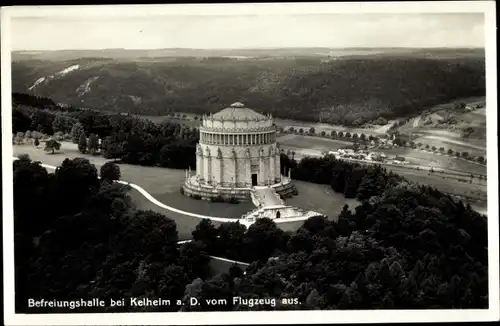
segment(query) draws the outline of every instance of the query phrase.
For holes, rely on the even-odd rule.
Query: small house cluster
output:
[[[339,159],[350,159],[370,161],[383,162],[387,159],[387,155],[381,152],[371,152],[363,150],[345,149],[339,149],[336,151],[329,151],[328,154],[333,155]]]

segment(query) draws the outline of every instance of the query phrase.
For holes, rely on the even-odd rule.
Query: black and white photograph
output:
[[[2,58],[2,145],[5,325],[95,325],[297,323],[440,321],[483,321],[499,319],[498,161],[495,14],[495,1],[445,2],[211,4],[1,7]]]

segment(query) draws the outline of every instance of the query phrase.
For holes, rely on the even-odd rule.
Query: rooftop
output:
[[[229,107],[224,109],[213,115],[214,120],[226,120],[237,121],[258,120],[266,120],[269,118],[253,110],[245,107],[244,103],[236,102]]]

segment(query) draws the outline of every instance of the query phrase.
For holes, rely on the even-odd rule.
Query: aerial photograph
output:
[[[15,275],[15,313],[22,314],[308,310],[489,309],[486,124],[487,120],[484,14],[474,13],[210,15],[151,15],[147,17],[52,16],[11,18],[13,212]]]

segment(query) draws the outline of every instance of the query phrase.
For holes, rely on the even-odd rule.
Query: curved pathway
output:
[[[223,222],[236,222],[240,219],[234,219],[221,217],[217,217],[202,215],[188,212],[180,210],[162,203],[155,198],[144,189],[137,185],[125,181],[119,180],[115,182],[122,184],[127,185],[133,188],[139,192],[147,199],[154,204],[164,209],[178,213],[197,218],[209,219],[214,221]],[[42,167],[54,170],[58,167],[50,165],[41,163]],[[17,157],[13,157],[14,161],[18,159]]]
[[[181,214],[192,217],[202,219],[208,219],[213,221],[226,223],[229,222],[237,222],[244,225],[248,228],[254,222],[249,222],[245,220],[232,218],[217,217],[198,214],[188,212],[180,210],[170,206],[166,205],[155,198],[143,188],[135,184],[120,180],[115,181],[117,182],[129,186],[136,190],[140,193],[153,204],[166,210]],[[298,221],[306,220],[310,217],[292,217],[294,218],[282,219],[273,221],[278,224],[279,223],[295,222]],[[41,166],[50,169],[55,170],[57,167],[50,165],[41,163]],[[17,157],[13,157],[14,161],[19,159]]]

